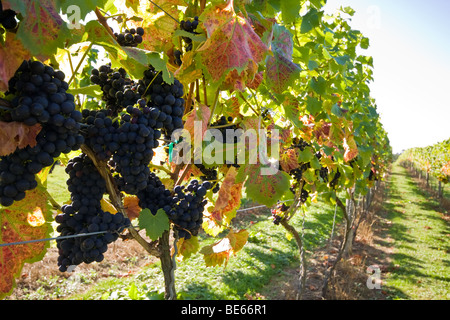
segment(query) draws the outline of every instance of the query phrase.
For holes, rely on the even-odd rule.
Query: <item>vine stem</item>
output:
[[[92,42],[91,42],[88,47],[84,53],[77,66],[72,74],[70,80],[69,78],[68,85],[70,86],[71,83],[75,77],[78,71],[86,57],[91,48],[92,48],[93,44]]]

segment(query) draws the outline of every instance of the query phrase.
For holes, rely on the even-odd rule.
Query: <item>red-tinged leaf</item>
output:
[[[47,0],[27,0],[26,13],[18,28],[17,35],[17,39],[21,40],[23,44],[33,55],[38,56],[42,61],[56,52],[57,48],[63,48],[66,40],[71,36],[66,24],[59,14],[60,9],[57,5],[57,1]]]
[[[228,75],[227,82],[227,87],[232,88],[240,88],[245,85],[248,81],[252,81],[257,71],[257,65],[262,62],[268,52],[268,48],[254,31],[251,24],[244,18],[236,14],[233,7],[233,1],[229,0],[227,4],[215,6],[205,11],[201,18],[206,29],[208,37],[207,41],[197,50],[200,54],[200,61],[206,74],[211,78],[214,84],[220,84]],[[232,71],[234,72],[229,76]]]
[[[192,139],[198,139],[202,140],[205,133],[207,129],[209,120],[211,115],[211,109],[206,105],[202,104],[198,105],[196,104],[192,110],[185,116],[186,121],[185,122],[184,127],[189,133]],[[197,122],[198,128],[195,127]]]
[[[293,49],[293,45],[292,34],[284,27],[275,24],[273,29],[274,35],[274,39],[271,45],[273,56],[269,56],[266,61],[266,84],[276,93],[281,93],[288,88],[288,86],[293,84],[298,77],[301,70],[299,66],[292,61]]]
[[[220,265],[224,264],[225,268],[231,255],[236,253],[242,249],[247,242],[249,234],[247,230],[243,229],[235,232],[231,229],[226,237],[215,243],[211,245],[203,247],[200,251],[204,256],[204,259],[207,267]]]
[[[246,86],[251,89],[256,90],[257,90],[261,83],[262,83],[264,77],[263,73],[264,75],[263,71],[256,73],[254,79],[251,80],[247,82]]]
[[[290,176],[285,172],[281,171],[277,171],[273,174],[267,174],[270,172],[274,172],[273,168],[269,169],[269,167],[258,164],[250,164],[241,167],[247,177],[245,184],[244,184],[247,196],[258,203],[271,207],[276,204],[278,200],[282,197],[285,192],[289,190],[290,184]]]
[[[21,149],[27,146],[33,147],[37,145],[36,137],[39,133],[42,127],[38,124],[32,126],[28,126],[22,123],[18,122],[6,122],[0,121],[0,156],[8,155],[14,152],[17,148]]]
[[[344,156],[344,161],[348,162],[355,158],[358,154],[358,149],[355,141],[353,135],[348,136],[350,137],[345,137],[343,141],[343,146],[345,151]]]
[[[196,253],[199,249],[199,244],[198,237],[194,236],[187,240],[183,238],[178,240],[177,246],[178,248],[178,256],[182,256],[183,260],[188,259],[191,255]]]
[[[0,90],[5,92],[8,88],[8,81],[14,74],[23,61],[30,59],[31,55],[27,49],[25,49],[20,40],[16,40],[13,33],[8,32],[6,36],[5,44],[4,42],[0,48]]]
[[[236,209],[240,206],[242,191],[243,183],[236,183],[237,170],[233,167],[230,167],[226,175],[224,180],[221,185],[218,193],[218,197],[216,201],[215,206],[211,214],[211,218],[217,221],[227,225],[231,222],[232,218],[234,218],[236,214]]]
[[[139,205],[139,200],[137,196],[133,196],[129,195],[125,196],[123,205],[126,213],[129,219],[132,220],[138,218],[140,213],[142,210]]]
[[[299,167],[298,156],[299,158],[298,150],[296,149],[289,149],[280,155],[280,165],[283,171],[289,173],[290,171],[295,169]]]
[[[14,203],[12,206],[5,208],[0,206],[0,243],[3,244],[48,238],[52,228],[50,223],[52,212],[45,193],[43,187],[38,187],[35,189],[27,192],[25,199]],[[11,292],[15,285],[15,280],[20,274],[24,263],[31,263],[42,259],[49,245],[49,241],[37,242],[0,247],[0,300]]]

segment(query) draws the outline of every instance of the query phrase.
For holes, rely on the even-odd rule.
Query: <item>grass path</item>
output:
[[[438,202],[418,187],[403,167],[394,164],[388,187],[388,198],[383,208],[389,213],[387,217],[392,223],[389,233],[393,241],[393,251],[391,271],[383,281],[383,285],[390,299],[427,300],[450,300],[450,225],[443,217],[444,209],[440,208]]]

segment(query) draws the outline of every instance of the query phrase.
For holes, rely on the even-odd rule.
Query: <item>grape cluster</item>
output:
[[[180,238],[188,239],[192,236],[198,235],[199,229],[203,222],[203,214],[204,208],[207,202],[205,196],[208,190],[213,186],[208,180],[200,184],[197,180],[191,180],[187,186],[176,186],[173,194],[166,188],[155,174],[151,172],[146,189],[138,193],[139,205],[142,208],[148,208],[155,215],[159,209],[163,209],[174,224]]]
[[[199,21],[197,16],[195,16],[194,19],[183,20],[180,22],[180,26],[181,30],[183,30],[193,34],[199,34],[195,31],[199,25]],[[183,36],[182,39],[183,40],[185,44],[185,48],[186,52],[191,51],[193,47],[192,40],[191,38]],[[174,51],[175,63],[176,65],[181,66],[182,62],[181,58],[183,53],[182,51],[178,49]]]
[[[175,196],[172,200],[174,203],[171,210],[167,211],[166,212],[169,218],[174,224],[180,238],[188,239],[192,236],[197,236],[200,228],[203,222],[203,214],[204,208],[207,202],[205,196],[208,190],[211,189],[212,185],[209,181],[206,181],[201,184],[196,179],[190,181],[187,186],[177,186],[174,188]]]
[[[331,188],[335,188],[337,185],[341,176],[341,174],[339,170],[338,168],[332,180],[329,184]]]
[[[116,38],[116,39],[120,46],[129,47],[135,47],[143,41],[144,29],[141,27],[137,27],[139,28],[133,29],[135,28],[127,29],[122,33],[113,33]]]
[[[117,141],[117,136],[116,132],[118,127],[118,122],[112,120],[109,116],[112,111],[104,109],[98,110],[91,110],[85,109],[81,112],[83,117],[82,122],[88,126],[82,129],[85,139],[85,144],[89,146],[95,153],[99,160],[105,161],[109,160],[113,153],[117,151],[120,146]]]
[[[70,174],[67,183],[71,196],[72,204],[62,206],[62,213],[56,216],[55,220],[58,224],[57,229],[61,237],[79,235],[81,236],[76,237],[57,239],[57,247],[59,250],[58,265],[61,272],[67,271],[68,267],[72,265],[78,265],[82,263],[89,263],[102,261],[109,244],[117,240],[120,232],[130,225],[130,221],[120,213],[113,214],[103,211],[101,207],[101,200],[106,190],[106,185],[105,181],[97,170],[91,159],[86,154],[82,154],[70,160],[66,168],[66,173]],[[100,232],[99,234],[82,236],[82,234]]]
[[[199,178],[203,181],[208,181],[212,183],[213,185],[213,193],[217,193],[220,189],[220,185],[217,181],[218,179],[218,173],[217,168],[213,167],[207,168],[202,164],[195,164],[196,167],[200,170],[202,174]]]
[[[172,194],[170,190],[166,189],[164,185],[156,174],[152,172],[150,172],[148,179],[146,188],[138,192],[137,196],[139,200],[139,206],[142,208],[148,208],[154,216],[159,209],[164,209],[165,212],[169,212],[172,208],[173,200]]]
[[[275,225],[279,225],[282,220],[284,219],[283,214],[284,213],[288,211],[290,207],[285,205],[284,203],[280,203],[282,204],[278,204],[276,209],[272,209],[271,214],[272,212],[272,220]]]
[[[194,19],[183,20],[180,22],[180,26],[181,30],[183,30],[193,34],[197,34],[196,30],[199,24],[199,21],[198,16],[195,16]],[[191,51],[193,46],[192,41],[192,39],[188,37],[182,37],[182,39],[185,43],[186,44],[185,49],[187,51]]]
[[[150,171],[148,166],[153,157],[153,149],[159,146],[158,140],[161,136],[161,131],[152,129],[152,124],[151,109],[147,107],[145,99],[140,99],[136,107],[132,106],[128,106],[121,116],[121,122],[117,129],[117,133],[113,137],[113,141],[118,144],[118,149],[113,155],[109,163],[116,173],[115,176],[117,184],[120,190],[130,194],[136,194],[140,191],[146,188]]]
[[[52,165],[55,158],[59,157],[62,153],[66,154],[73,150],[78,150],[84,142],[84,138],[80,133],[80,121],[82,117],[81,113],[75,110],[74,96],[65,92],[68,86],[64,79],[64,73],[42,63],[38,61],[24,61],[9,82],[8,92],[15,95],[11,102],[13,107],[8,116],[8,120],[20,122],[30,126],[37,124],[42,126],[40,131],[36,138],[36,145],[32,147],[28,146],[22,149],[18,149],[12,154],[0,158],[0,203],[4,206],[11,206],[13,202],[23,199],[25,191],[34,189],[37,185],[33,176],[44,168]]]
[[[1,25],[7,30],[14,30],[17,26],[17,22],[15,18],[16,15],[15,11],[11,10],[12,9],[3,10],[2,4],[0,0],[0,25]]]
[[[176,78],[173,84],[170,85],[164,82],[161,72],[157,72],[151,65],[144,73],[143,79],[139,81],[139,87],[145,87],[145,97],[148,101],[147,105],[150,109],[151,118],[156,121],[154,129],[161,129],[163,134],[170,137],[174,130],[183,128],[183,123],[182,118],[184,114],[185,102],[183,98],[183,86]]]
[[[103,99],[106,103],[106,108],[112,111],[112,115],[116,115],[122,111],[122,109],[130,105],[134,105],[141,97],[145,90],[145,87],[140,86],[133,80],[127,77],[125,69],[121,68],[115,69],[111,68],[111,63],[105,65],[101,65],[98,69],[94,68],[91,72],[91,76],[90,79],[92,83],[100,86],[103,92]]]

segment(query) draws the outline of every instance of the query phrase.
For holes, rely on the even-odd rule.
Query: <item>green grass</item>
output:
[[[394,164],[389,187],[389,199],[385,204],[385,210],[389,212],[388,218],[392,223],[390,234],[394,241],[393,272],[389,273],[384,284],[387,288],[391,299],[426,300],[441,299],[450,300],[450,261],[449,257],[450,247],[450,229],[448,223],[441,216],[443,209],[439,207],[439,203],[422,190],[420,190],[409,176],[404,168]]]
[[[65,167],[58,164],[54,167],[52,172],[47,179],[47,189],[51,196],[55,199],[57,203],[62,204],[70,199],[70,194],[67,188],[66,180],[68,179],[68,175],[65,172]]]
[[[262,290],[269,282],[272,277],[281,273],[286,267],[299,266],[298,249],[294,241],[287,238],[284,229],[280,226],[276,226],[269,220],[270,214],[267,209],[267,214],[262,216],[246,216],[244,220],[240,220],[240,228],[246,224],[250,233],[249,241],[242,250],[230,258],[227,266],[206,267],[201,254],[197,254],[186,261],[178,262],[175,273],[177,293],[181,299],[232,300],[247,299],[246,294],[253,296]],[[163,277],[159,262],[143,269],[133,277],[97,282],[95,287],[85,293],[69,297],[69,299],[106,299],[129,298],[129,292],[131,285],[135,286],[139,297],[148,296],[160,291],[163,287]],[[307,215],[305,222],[305,235],[304,240],[308,251],[326,242],[331,232],[334,208],[322,205],[310,211],[315,213]],[[300,232],[303,219],[300,213],[290,221]],[[210,244],[218,240],[206,236],[200,235],[201,246]],[[249,221],[254,221],[250,228]]]

